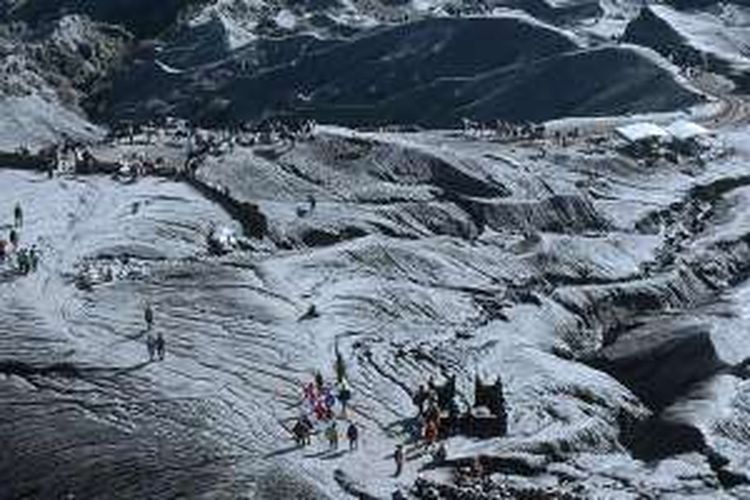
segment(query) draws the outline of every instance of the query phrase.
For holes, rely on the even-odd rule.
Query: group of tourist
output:
[[[349,449],[354,450],[358,448],[359,436],[359,427],[348,415],[348,405],[353,395],[347,378],[346,367],[343,357],[337,349],[334,367],[336,374],[336,380],[335,384],[327,382],[320,371],[316,372],[314,378],[303,387],[302,401],[302,411],[292,430],[296,441],[299,446],[306,446],[311,444],[311,435],[318,429],[323,429],[323,435],[332,451],[337,450],[339,445],[339,429],[337,420],[341,418],[347,422],[345,436],[349,443]]]
[[[544,124],[536,124],[528,122],[517,123],[501,120],[486,122],[475,121],[464,117],[462,121],[463,132],[468,136],[479,137],[485,137],[490,136],[499,140],[528,140],[543,139],[546,134],[546,128]]]

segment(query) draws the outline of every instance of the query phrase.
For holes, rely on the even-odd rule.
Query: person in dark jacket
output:
[[[155,347],[156,347],[156,353],[160,361],[163,361],[165,356],[165,341],[161,333],[161,332],[157,335]]]
[[[394,453],[394,460],[396,464],[396,470],[394,475],[397,477],[400,476],[403,470],[403,466],[405,461],[405,455],[404,450],[402,444],[398,444]]]
[[[14,223],[15,227],[22,227],[23,225],[23,212],[20,203],[15,204],[14,213]]]
[[[150,333],[147,337],[146,342],[147,349],[149,357],[149,361],[154,361],[154,360],[156,356],[156,340]]]
[[[420,385],[416,392],[414,394],[412,399],[415,405],[418,409],[418,415],[422,416],[424,412],[424,404],[428,398],[428,394],[424,386],[425,385]]]
[[[350,450],[358,449],[359,430],[354,422],[350,422],[349,426],[347,430],[347,437],[349,442],[349,446]]]
[[[147,331],[150,331],[152,327],[154,318],[154,314],[151,306],[150,303],[147,303],[144,312],[144,319],[146,323],[147,329]]]

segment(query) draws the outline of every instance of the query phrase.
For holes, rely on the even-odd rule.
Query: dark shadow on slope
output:
[[[119,0],[28,0],[23,2],[16,2],[19,6],[9,10],[5,16],[18,20],[22,20],[32,23],[38,23],[50,20],[64,14],[76,13],[88,15],[94,19],[115,24],[122,24],[132,31],[141,36],[152,36],[156,35],[171,25],[176,20],[178,13],[188,6],[202,3],[202,0]]]
[[[232,53],[210,48],[221,44],[223,27],[204,27],[205,33],[178,34],[158,56],[181,72],[167,72],[148,57],[134,61],[115,78],[110,92],[95,98],[104,118],[145,120],[154,117],[155,110],[213,124],[253,120],[284,113],[314,118],[318,121],[352,126],[417,125],[432,127],[459,127],[463,116],[477,120],[543,120],[565,116],[593,116],[680,109],[697,101],[696,96],[676,83],[669,73],[633,49],[618,47],[580,51],[576,44],[559,31],[516,18],[441,18],[376,29],[354,39],[320,42],[303,35],[279,40],[260,40]]]
[[[727,368],[726,364],[719,359],[710,335],[708,327],[701,325],[677,327],[671,327],[667,324],[650,324],[648,328],[622,335],[615,343],[603,349],[594,357],[587,360],[588,364],[595,368],[608,373],[625,385],[651,409],[658,412],[668,406],[688,391],[691,386]]]
[[[130,373],[144,368],[150,364],[148,361],[130,366],[122,367],[107,367],[81,366],[71,363],[64,362],[45,365],[34,365],[20,361],[10,360],[0,361],[0,373],[9,376],[13,375],[27,378],[34,376],[56,377],[69,378],[85,378],[92,375],[102,375],[106,374],[115,375]]]
[[[432,19],[381,30],[341,46],[311,54],[290,65],[237,81],[223,93],[235,102],[233,110],[236,116],[258,116],[270,108],[280,109],[287,106],[290,91],[297,90],[310,95],[314,107],[323,110],[325,106],[342,107],[342,116],[349,109],[360,112],[378,102],[438,78],[470,78],[499,67],[506,67],[524,60],[532,60],[577,49],[575,45],[561,33],[516,19]],[[371,124],[385,121],[373,116],[362,116],[363,120]],[[477,50],[478,47],[492,47],[492,50]],[[329,118],[322,112],[321,119]]]
[[[311,99],[306,103],[292,106],[297,113],[324,121],[356,126],[396,124],[416,124],[427,127],[449,128],[459,126],[463,117],[486,121],[497,119],[538,121],[566,116],[603,116],[638,112],[675,110],[696,103],[699,97],[675,82],[670,73],[633,49],[617,47],[575,52],[576,48],[561,40],[552,43],[553,47],[542,54],[537,49],[545,46],[545,38],[533,39],[522,30],[500,25],[498,29],[509,37],[517,31],[518,42],[530,44],[527,51],[518,48],[503,59],[499,57],[475,62],[473,66],[454,64],[450,45],[435,43],[445,51],[433,49],[427,60],[402,55],[406,48],[393,55],[374,52],[373,58],[347,68],[341,67],[353,49],[375,52],[360,41],[319,54],[314,58],[291,67],[285,67],[245,80],[238,80],[221,93],[234,104],[231,108],[234,119],[246,119],[290,107],[286,97],[292,91],[290,84],[303,88]],[[465,42],[476,46],[491,45],[480,39]],[[382,42],[377,35],[365,40],[371,43]]]
[[[620,421],[620,442],[629,450],[633,457],[643,461],[656,463],[660,461],[676,455],[691,453],[699,453],[705,456],[710,467],[723,487],[728,489],[741,485],[750,483],[750,479],[746,474],[729,469],[730,461],[710,446],[701,430],[695,426],[690,424],[668,420],[659,415],[642,422],[626,422]]]
[[[264,456],[264,459],[267,459],[285,455],[304,448],[296,444],[291,446],[284,448],[279,449],[269,453]]]
[[[620,440],[629,450],[635,458],[646,461],[658,461],[679,454],[695,452],[703,453],[707,445],[704,437],[700,431],[693,426],[681,423],[664,421],[658,415],[642,422],[631,423],[626,427],[621,426]]]
[[[528,477],[536,476],[544,470],[541,467],[522,457],[504,456],[496,455],[478,455],[486,473],[497,473]],[[471,468],[478,456],[466,456],[461,458],[454,459],[450,459],[438,464],[428,464],[422,467],[421,470],[429,470],[443,467],[462,468]]]
[[[346,123],[357,120],[368,125],[394,121],[389,117],[378,117],[377,103],[439,78],[471,78],[491,70],[576,49],[576,45],[560,32],[516,19],[430,19],[410,24],[377,29],[351,41],[332,43],[321,43],[302,38],[294,40],[260,41],[237,52],[236,59],[221,61],[219,66],[185,74],[161,74],[153,61],[142,60],[121,72],[108,95],[100,97],[111,117],[147,119],[150,113],[144,103],[155,99],[161,101],[170,113],[192,118],[209,117],[206,112],[219,97],[232,103],[221,118],[232,121],[258,119],[269,114],[293,110],[301,114],[316,116],[320,121]],[[167,48],[167,61],[188,63],[177,50]]]
[[[701,428],[693,423],[670,416],[663,410],[685,396],[699,383],[720,372],[731,368],[719,358],[706,326],[697,325],[675,328],[665,323],[660,325],[658,321],[642,331],[623,335],[615,343],[601,351],[596,358],[588,360],[589,364],[612,375],[632,391],[654,412],[654,416],[645,420],[638,420],[624,412],[618,416],[619,440],[635,458],[649,462],[656,462],[679,454],[694,453],[703,454],[722,485],[727,488],[748,483],[748,477],[724,468],[729,462],[708,444]]]
[[[328,231],[318,228],[312,228],[303,232],[302,236],[302,240],[305,245],[309,247],[317,247],[334,245],[340,242],[347,241],[367,236],[367,233],[364,229],[353,226],[348,226],[337,232]]]
[[[321,457],[321,460],[326,460],[326,461],[340,458],[347,454],[348,451],[346,449],[342,449],[342,450],[335,451],[326,455]]]
[[[711,53],[702,51],[691,43],[676,29],[649,7],[642,9],[638,17],[629,23],[623,37],[626,42],[652,48],[664,56],[672,59],[676,64],[704,68],[712,72],[727,76],[745,90],[750,88],[750,72],[734,69],[728,59],[723,59]],[[701,3],[700,0],[694,3]]]

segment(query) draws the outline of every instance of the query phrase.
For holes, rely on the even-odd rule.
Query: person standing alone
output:
[[[155,346],[156,354],[160,360],[158,361],[163,361],[165,356],[165,341],[160,331],[156,337]]]
[[[396,470],[394,475],[397,477],[401,475],[405,459],[404,449],[402,444],[398,444],[394,453],[394,458],[396,465]]]
[[[350,422],[349,426],[347,430],[347,437],[349,441],[349,447],[350,451],[358,449],[359,433],[358,427],[356,426],[354,422]]]
[[[147,303],[144,312],[144,319],[146,323],[147,329],[149,332],[152,328],[154,318],[154,314],[150,303]]]
[[[22,227],[23,225],[23,212],[20,203],[15,204],[14,213],[14,226],[18,228]]]

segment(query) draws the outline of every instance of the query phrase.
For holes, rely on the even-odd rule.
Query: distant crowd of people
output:
[[[183,169],[188,173],[194,172],[206,156],[217,156],[234,150],[235,146],[250,147],[263,145],[292,144],[311,139],[317,125],[314,120],[290,116],[281,116],[256,122],[245,122],[236,126],[211,130],[202,129],[186,120],[172,118],[144,123],[121,123],[112,127],[108,139],[111,142],[131,145],[140,144],[152,145],[160,141],[166,144],[186,148],[186,160]],[[155,168],[159,168],[158,159],[141,158],[138,162],[148,170],[148,164]],[[129,166],[134,163],[128,160],[123,166]]]
[[[462,120],[463,131],[465,135],[473,137],[489,137],[501,140],[530,140],[543,139],[546,134],[546,128],[544,124],[536,124],[529,122],[514,123],[502,120],[495,120],[487,122],[475,121],[464,117]]]
[[[529,141],[552,140],[555,145],[565,147],[581,137],[581,130],[577,127],[561,130],[550,131],[545,124],[540,124],[529,122],[514,123],[509,121],[499,120],[484,122],[463,118],[462,123],[462,128],[464,135],[474,138],[480,138],[501,141]]]

